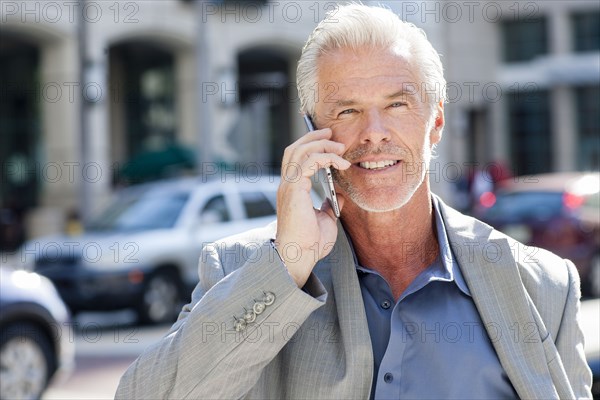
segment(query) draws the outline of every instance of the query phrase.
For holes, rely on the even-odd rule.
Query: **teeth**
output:
[[[392,160],[383,160],[385,161],[369,162],[363,162],[359,163],[360,167],[371,170],[384,168],[390,166],[397,164],[398,161]]]

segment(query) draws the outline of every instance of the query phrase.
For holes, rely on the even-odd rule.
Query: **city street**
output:
[[[113,399],[120,377],[127,368],[147,346],[160,339],[168,329],[168,325],[153,327],[138,327],[133,324],[133,316],[127,312],[118,312],[114,313],[85,313],[73,320],[73,338],[76,347],[75,368],[70,376],[59,379],[50,386],[42,398],[46,400],[56,400]]]

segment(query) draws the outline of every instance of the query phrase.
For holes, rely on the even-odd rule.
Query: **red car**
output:
[[[483,193],[473,211],[476,217],[514,238],[526,244],[547,249],[562,257],[572,260],[578,268],[582,283],[583,297],[600,297],[600,173],[579,173],[557,173],[517,177],[500,182],[496,191]]]

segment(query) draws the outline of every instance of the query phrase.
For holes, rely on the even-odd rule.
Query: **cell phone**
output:
[[[340,216],[340,210],[338,201],[334,186],[332,172],[330,167],[326,167],[321,169],[317,173],[317,177],[318,181],[321,185],[327,199],[334,212],[335,215],[338,219]],[[315,129],[314,125],[311,118],[308,114],[304,114],[303,118],[308,129],[308,131],[314,131]]]

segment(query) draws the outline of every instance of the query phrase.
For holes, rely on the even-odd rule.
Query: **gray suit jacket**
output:
[[[373,358],[368,326],[350,246],[341,226],[332,253],[318,263],[303,290],[298,289],[269,243],[275,232],[274,224],[262,229],[252,231],[206,246],[201,257],[199,269],[200,281],[170,332],[135,361],[122,378],[115,398],[144,399],[170,398],[181,399],[368,399],[372,382]],[[591,374],[584,357],[582,333],[579,326],[579,277],[573,264],[546,251],[524,246],[479,221],[459,213],[439,201],[451,246],[500,361],[521,399],[590,398]],[[265,296],[265,292],[275,293],[275,299],[241,334],[234,331],[234,316],[239,318]]]

